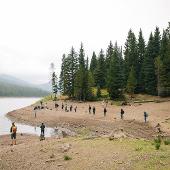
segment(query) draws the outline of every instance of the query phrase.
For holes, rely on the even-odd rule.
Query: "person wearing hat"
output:
[[[12,142],[11,145],[16,145],[16,137],[17,127],[15,126],[15,122],[13,122],[11,127],[10,130],[11,134],[11,138]]]

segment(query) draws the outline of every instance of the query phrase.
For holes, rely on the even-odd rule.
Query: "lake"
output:
[[[0,135],[9,134],[10,134],[11,121],[5,116],[5,114],[11,111],[25,107],[30,105],[34,103],[39,100],[41,99],[39,98],[0,98]],[[26,133],[31,134],[40,135],[40,129],[39,127],[35,127],[18,123],[16,123],[17,128],[17,132],[20,133]],[[48,137],[49,137],[55,134],[53,128],[45,128],[45,136]]]

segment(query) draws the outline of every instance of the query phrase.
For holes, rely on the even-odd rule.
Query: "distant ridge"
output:
[[[15,77],[8,75],[4,74],[0,74],[0,96],[6,96],[15,97],[13,96],[20,97],[18,96],[27,97],[38,97],[45,96],[49,94],[49,91],[50,83],[49,83],[45,84],[41,85],[35,85],[27,82],[23,80],[21,80]],[[49,84],[49,88],[48,85],[48,84]]]

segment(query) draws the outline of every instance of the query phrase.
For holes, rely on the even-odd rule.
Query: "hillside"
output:
[[[5,96],[12,97],[39,97],[44,96],[49,94],[49,92],[45,91],[42,90],[37,88],[25,86],[21,86],[13,84],[0,81],[0,96],[5,97]]]

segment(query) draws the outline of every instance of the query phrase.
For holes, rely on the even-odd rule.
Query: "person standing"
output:
[[[59,106],[58,103],[55,102],[55,107],[57,110]]]
[[[64,108],[64,104],[62,102],[62,111]]]
[[[45,126],[43,122],[40,127],[41,131],[41,136],[45,137],[44,136]]]
[[[37,109],[38,109],[36,105],[34,108],[34,117],[36,118],[37,113]]]
[[[74,109],[75,113],[77,110],[77,105]]]
[[[105,106],[104,109],[104,118],[106,116],[107,110]]]
[[[93,115],[95,115],[96,108],[93,106]]]
[[[65,107],[65,112],[67,112],[67,104]]]
[[[11,127],[10,130],[11,134],[11,138],[12,142],[11,145],[16,145],[16,137],[17,127],[15,126],[15,122],[13,122]]]
[[[89,104],[89,114],[91,114],[91,106]]]
[[[148,113],[146,112],[144,112],[144,118],[145,124],[147,121]]]
[[[121,109],[121,117],[122,121],[124,117],[124,111],[125,110]]]
[[[71,104],[70,109],[70,113],[72,110],[73,106]]]

